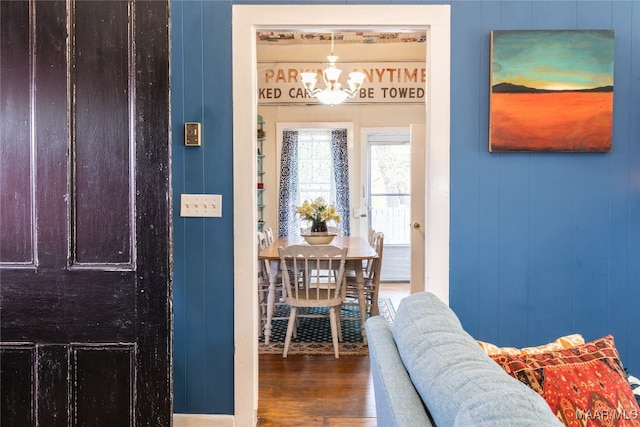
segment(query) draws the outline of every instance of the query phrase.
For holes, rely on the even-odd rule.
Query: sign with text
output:
[[[362,87],[354,98],[347,98],[346,103],[356,104],[371,103],[385,103],[424,104],[426,93],[425,87],[426,77],[426,66],[424,61],[404,61],[402,62],[358,63],[337,62],[337,66],[343,71],[340,82],[346,88],[349,73],[353,71],[359,71],[364,73],[366,77]],[[310,97],[301,83],[301,72],[316,71],[318,75],[316,87],[322,89],[326,86],[321,75],[327,63],[292,63],[260,62],[258,66],[258,105],[306,104],[316,104],[320,102]]]

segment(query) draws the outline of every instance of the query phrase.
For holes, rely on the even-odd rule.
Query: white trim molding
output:
[[[258,334],[256,281],[257,277],[257,246],[255,241],[257,228],[256,195],[256,147],[257,87],[256,31],[287,29],[324,28],[328,30],[337,27],[358,30],[381,30],[408,29],[427,32],[427,39],[425,44],[427,69],[426,132],[426,229],[428,234],[425,251],[426,282],[424,288],[448,302],[449,288],[450,100],[450,5],[395,5],[232,5],[232,14],[233,90],[234,268],[234,330],[235,350],[234,379],[235,427],[255,426],[257,421],[258,389]]]
[[[231,415],[216,415],[194,414],[173,414],[173,427],[234,427],[234,417]]]

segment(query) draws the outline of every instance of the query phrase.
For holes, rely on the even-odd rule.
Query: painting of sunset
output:
[[[492,31],[491,36],[491,80],[489,152],[547,151],[552,152],[611,152],[612,143],[614,38],[612,30],[514,30],[510,31]]]

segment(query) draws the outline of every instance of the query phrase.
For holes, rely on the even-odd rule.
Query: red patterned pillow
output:
[[[544,398],[558,418],[567,426],[627,426],[640,427],[640,410],[628,382],[612,337],[609,335],[591,342],[561,350],[537,354],[503,354],[490,356],[509,374],[529,386]]]

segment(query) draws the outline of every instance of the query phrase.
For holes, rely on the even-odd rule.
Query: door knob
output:
[[[418,221],[414,221],[411,225],[414,229],[418,229],[422,226],[421,225]]]

